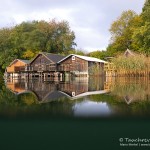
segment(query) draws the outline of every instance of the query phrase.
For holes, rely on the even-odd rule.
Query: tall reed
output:
[[[137,55],[139,56],[128,57],[120,56],[116,58],[114,58],[112,59],[112,63],[113,63],[115,67],[115,71],[117,76],[148,76],[150,72],[150,58],[146,57],[142,55]]]

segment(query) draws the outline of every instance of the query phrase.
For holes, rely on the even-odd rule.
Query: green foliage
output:
[[[10,40],[10,36],[12,32],[12,31],[11,29],[3,28],[4,29],[0,29],[0,71],[4,70],[4,69],[8,63],[7,64],[7,60],[9,61],[14,58],[14,54],[13,56],[11,49],[12,51],[12,45]]]
[[[146,0],[144,5],[142,11],[141,15],[145,23],[146,22],[150,22],[150,15],[149,17],[150,13],[150,0]]]
[[[136,15],[136,13],[130,10],[126,11],[124,11],[118,19],[112,23],[110,30],[112,36],[111,40],[112,38],[112,41],[115,41],[118,37],[122,37],[121,36],[126,33],[124,32],[128,29],[127,28],[131,23],[131,22]]]
[[[82,55],[86,55],[86,53],[82,50],[80,50],[76,49],[78,50],[72,49],[67,51],[66,51],[63,53],[61,54],[67,55],[71,54]]]
[[[136,50],[137,51],[141,52],[147,56],[149,56],[150,54],[150,0],[146,0],[142,10],[142,13],[139,15],[132,11],[131,10],[123,12],[119,18],[115,21],[112,24],[110,30],[112,36],[111,39],[111,43],[108,45],[107,50],[111,52],[114,55],[118,53],[118,51],[125,51],[127,48]]]
[[[148,56],[149,56],[150,52],[150,22],[146,22],[145,25],[140,27],[136,29],[132,37],[133,37],[133,44],[135,48],[139,49],[140,52],[142,52]]]
[[[111,55],[110,52],[106,51],[92,51],[94,52],[90,52],[88,55],[88,56],[97,58],[102,59],[107,59],[105,58]]]
[[[40,51],[44,51],[54,53],[60,53],[66,50],[70,50],[75,43],[73,42],[75,38],[74,32],[71,31],[69,26],[68,22],[64,21],[60,22],[55,22],[57,21],[53,20],[49,22],[42,21],[36,22],[38,21],[28,22],[24,22],[21,24],[15,27],[11,37],[14,47],[19,50],[23,49],[27,50],[28,49],[32,50],[33,52]]]
[[[117,52],[125,51],[127,48],[132,49],[132,36],[136,28],[141,24],[141,20],[140,16],[137,15],[134,11],[128,10],[129,11],[124,11],[118,19],[112,23],[110,30],[111,36],[111,42],[108,47],[107,50],[112,53],[115,54],[119,53]]]
[[[138,49],[138,50],[142,52],[148,56],[150,55],[150,0],[146,0],[145,4],[144,5],[143,10],[141,14],[142,21],[141,25],[137,28],[133,34],[132,39],[133,39],[133,43],[134,47]]]
[[[32,50],[26,50],[23,54],[23,58],[30,59],[34,58],[35,54]]]

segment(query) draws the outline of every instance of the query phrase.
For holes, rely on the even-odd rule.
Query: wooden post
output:
[[[47,81],[48,74],[46,73],[44,73],[44,81]]]

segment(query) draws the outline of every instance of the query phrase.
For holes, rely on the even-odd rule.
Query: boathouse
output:
[[[123,56],[124,55],[126,57],[133,57],[139,55],[141,54],[137,54],[137,51],[135,54],[135,52],[128,49],[124,52]]]
[[[37,54],[36,57],[31,60],[32,61],[18,59],[14,60],[7,68],[6,70],[6,74],[8,74],[16,78],[20,77],[21,78],[31,78],[36,76],[39,77],[44,77],[45,80],[47,80],[47,77],[67,76],[82,76],[87,77],[90,75],[97,76],[101,75],[105,75],[104,69],[104,65],[106,62],[102,60],[96,58],[84,56],[79,55],[71,54],[65,57],[65,56],[54,54],[43,52]]]
[[[81,76],[98,75],[104,75],[104,67],[105,61],[104,61],[96,58],[84,56],[79,55],[71,54],[67,56],[66,57],[59,61],[58,61],[57,65],[58,63],[58,68],[59,72],[63,72],[77,76]]]
[[[43,52],[42,52],[38,54],[30,63],[28,71],[30,71],[34,74],[40,74],[47,73],[51,74],[49,73],[53,74],[58,71],[57,66],[57,62],[64,58],[64,56],[60,55],[54,54]]]
[[[10,63],[10,64],[6,69],[6,73],[4,74],[8,77],[14,78],[18,78],[21,77],[21,73],[23,73],[27,70],[26,69],[30,62],[29,60],[15,59],[14,61]]]

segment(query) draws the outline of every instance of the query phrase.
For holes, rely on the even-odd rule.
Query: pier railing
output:
[[[20,72],[25,71],[25,67],[21,66],[20,68],[20,66],[16,66],[15,68],[14,66],[14,72]]]

